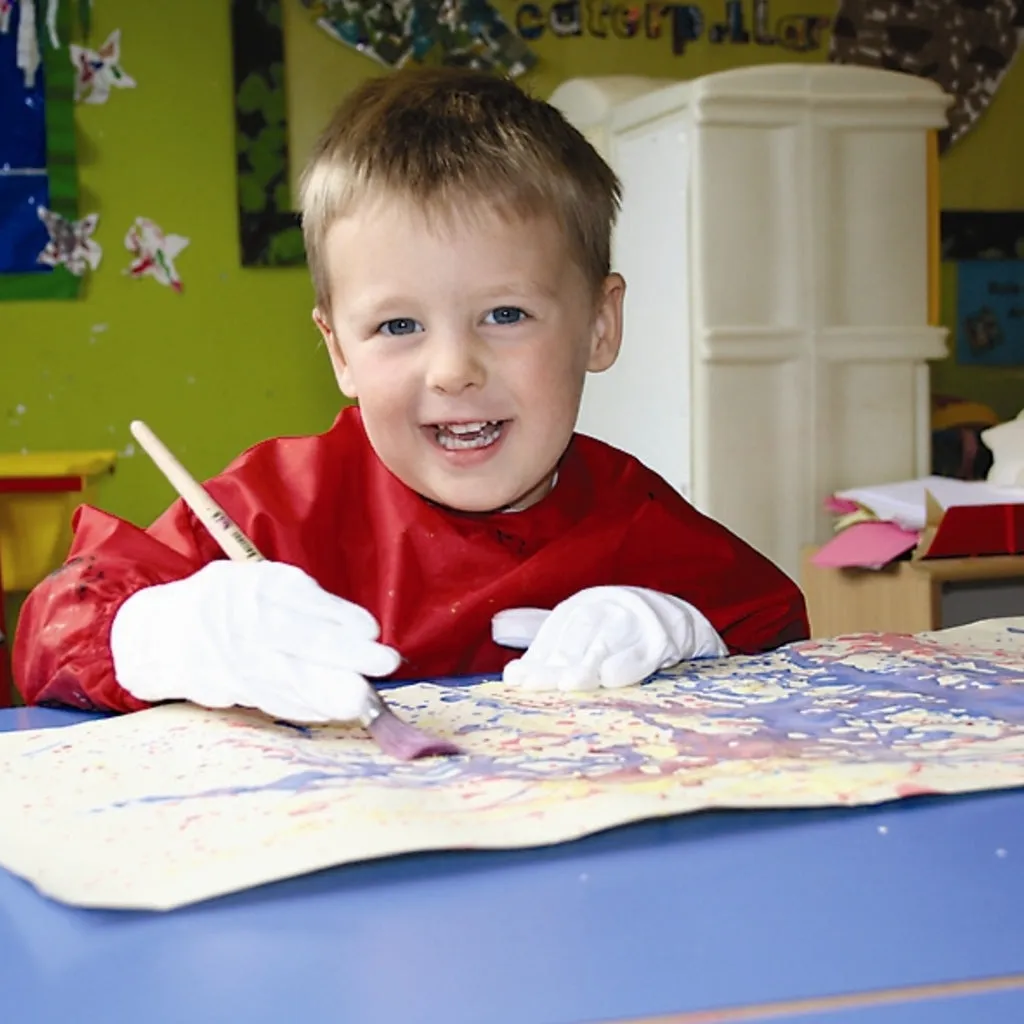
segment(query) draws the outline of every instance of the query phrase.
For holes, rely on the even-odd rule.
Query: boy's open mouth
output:
[[[441,424],[432,424],[437,443],[442,447],[451,451],[485,448],[493,444],[499,439],[508,420],[494,420]]]

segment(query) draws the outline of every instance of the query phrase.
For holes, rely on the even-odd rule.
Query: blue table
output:
[[[941,990],[889,994],[879,1005],[840,1010],[832,1003],[770,1019],[833,1024],[949,1024],[1024,1021],[1024,790],[955,798],[915,800],[858,810],[706,813],[628,827],[565,845],[540,850],[416,855],[336,869],[165,914],[74,910],[48,901],[20,880],[0,870],[0,1020],[13,1024],[101,1022],[105,1024],[203,1024],[214,1021],[391,1024],[559,1024],[665,1018],[658,1024],[768,1019],[763,1015],[698,1012],[843,995],[856,1004],[872,991],[978,980],[978,988],[953,998]],[[78,712],[0,710],[0,730],[60,726],[88,718]]]

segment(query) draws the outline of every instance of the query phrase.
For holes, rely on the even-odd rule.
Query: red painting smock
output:
[[[381,624],[382,642],[396,648],[405,658],[395,678],[410,679],[497,672],[519,652],[497,646],[491,639],[491,616],[512,606],[550,608],[582,589],[598,585],[635,585],[687,599],[709,619],[733,652],[754,653],[808,636],[804,599],[793,582],[765,558],[719,524],[700,514],[656,474],[623,452],[586,436],[574,435],[561,462],[556,486],[542,501],[518,513],[459,513],[433,504],[404,485],[379,461],[368,440],[357,408],[347,408],[324,435],[267,440],[242,454],[225,472],[205,485],[265,557],[301,567],[328,591],[367,608]],[[143,587],[184,578],[223,553],[180,499],[146,530],[86,505],[75,513],[73,542],[66,565],[34,588],[21,610],[14,648],[14,676],[26,701],[125,711],[145,707],[116,683],[109,642],[112,621],[123,600]]]

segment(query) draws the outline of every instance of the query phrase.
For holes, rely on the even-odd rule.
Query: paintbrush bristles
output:
[[[431,756],[456,755],[464,752],[452,742],[431,735],[401,720],[385,705],[379,715],[366,728],[383,752],[400,760],[408,761]]]

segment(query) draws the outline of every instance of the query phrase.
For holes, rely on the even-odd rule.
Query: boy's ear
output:
[[[601,372],[611,367],[616,360],[621,346],[623,325],[623,304],[626,284],[621,275],[613,273],[604,280],[599,297],[591,337],[590,352],[587,368],[589,372]]]
[[[339,342],[326,318],[317,306],[313,308],[312,317],[324,340],[339,388],[346,396],[352,399],[357,399],[355,386],[350,369]]]

